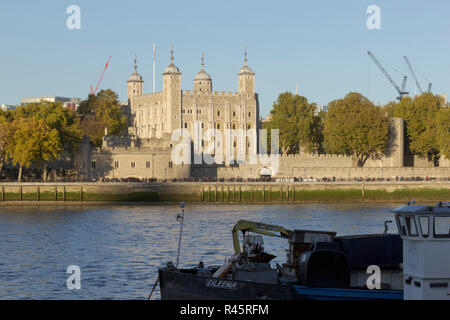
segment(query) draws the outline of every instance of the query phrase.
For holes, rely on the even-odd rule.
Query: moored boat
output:
[[[313,299],[317,300],[328,299],[346,300],[351,299],[450,299],[449,283],[450,277],[450,203],[438,203],[435,207],[411,205],[404,206],[393,210],[399,234],[376,234],[372,235],[336,236],[336,232],[311,230],[289,230],[279,226],[243,220],[237,222],[232,233],[235,253],[221,266],[205,267],[200,262],[198,268],[186,269],[177,269],[170,261],[165,268],[159,269],[161,299],[194,300],[220,299],[235,300],[273,299],[280,300]],[[262,235],[282,237],[289,242],[286,262],[274,268],[270,262],[276,257],[264,251],[264,241]],[[242,246],[239,240],[238,233],[243,235]]]

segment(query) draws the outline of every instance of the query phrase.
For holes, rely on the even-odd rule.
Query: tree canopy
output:
[[[438,114],[444,104],[443,98],[437,95],[430,93],[424,93],[413,98],[407,96],[399,102],[393,105],[393,115],[397,117],[402,117],[405,121],[406,132],[409,143],[409,149],[412,154],[419,155],[425,157],[430,161],[436,161],[440,153],[440,146],[438,142]]]
[[[322,117],[315,114],[316,110],[316,105],[308,102],[307,98],[287,92],[279,95],[278,99],[274,104],[270,114],[271,116],[270,121],[263,126],[268,129],[279,129],[279,144],[283,153],[289,153],[293,154],[301,151],[308,152],[320,152],[322,145],[322,138],[321,129]]]
[[[378,158],[384,154],[389,140],[389,120],[380,108],[376,106],[366,98],[359,93],[351,92],[344,98],[330,102],[324,122],[324,144],[326,152],[350,156],[353,158],[354,166],[363,166],[369,157]]]
[[[437,134],[437,143],[440,150],[441,155],[444,155],[448,159],[450,159],[450,109],[449,107],[443,108],[438,112],[437,119],[437,127],[438,125]]]
[[[120,103],[118,99],[118,95],[113,91],[108,89],[106,90],[100,90],[96,95],[90,94],[87,99],[82,101],[77,111],[80,115],[82,119],[82,126],[84,135],[89,135],[91,143],[100,147],[104,131],[107,127],[109,135],[119,135],[126,127],[126,117],[122,115]]]

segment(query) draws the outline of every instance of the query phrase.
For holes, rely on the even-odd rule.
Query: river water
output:
[[[179,205],[79,206],[0,207],[0,299],[147,299],[157,276],[157,269],[171,259],[175,264],[180,226],[175,217],[180,212]],[[288,229],[302,229],[335,231],[340,235],[379,233],[383,232],[385,220],[393,220],[395,216],[389,211],[399,205],[386,203],[366,204],[321,204],[257,205],[186,205],[180,261],[180,266],[187,267],[196,266],[201,259],[207,265],[220,265],[233,252],[231,228],[239,218],[284,226]],[[285,261],[287,241],[279,238],[264,237],[266,251],[278,256],[273,262],[281,263]],[[66,272],[70,265],[79,266],[81,273],[81,289],[69,290],[66,283],[70,274]],[[392,223],[390,232],[396,233],[396,226]],[[153,298],[159,298],[158,287]]]

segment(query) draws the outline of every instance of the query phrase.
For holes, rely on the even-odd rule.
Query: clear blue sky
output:
[[[126,81],[133,69],[133,53],[138,54],[138,70],[144,78],[144,92],[152,92],[152,42],[157,43],[157,91],[162,87],[162,72],[169,62],[170,43],[175,46],[175,62],[183,74],[183,89],[192,90],[192,79],[200,67],[201,52],[205,51],[206,70],[213,76],[214,91],[237,91],[237,74],[243,62],[243,46],[248,45],[248,63],[256,73],[256,90],[260,95],[261,114],[266,115],[280,92],[294,91],[297,82],[300,94],[321,105],[342,97],[350,91],[359,91],[376,103],[385,103],[396,98],[395,91],[367,55],[369,49],[386,64],[386,68],[398,83],[402,77],[389,66],[408,72],[402,55],[407,55],[418,74],[422,74],[433,82],[433,93],[448,93],[450,70],[450,1],[446,0],[386,0],[248,1],[241,0],[213,1],[177,1],[93,1],[81,0],[27,1],[1,1],[0,9],[0,104],[18,104],[21,97],[55,95],[86,98],[91,84],[95,85],[110,54],[112,59],[101,86],[118,91],[121,101],[126,101]],[[71,3],[81,7],[81,30],[68,30],[66,9]],[[367,30],[367,7],[374,4],[381,8],[381,30]],[[414,82],[408,73],[408,89],[414,93]],[[422,87],[427,87],[427,81],[419,76]]]

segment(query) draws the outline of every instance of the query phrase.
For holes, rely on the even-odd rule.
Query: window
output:
[[[150,168],[150,161],[146,161],[146,168]]]
[[[234,110],[232,114],[233,116],[234,118],[236,116],[236,112]]]
[[[235,129],[236,127],[236,125],[234,123],[232,126],[232,129]]]
[[[251,129],[251,125],[249,123],[247,126],[247,129]]]
[[[169,168],[172,168],[173,166],[173,162],[171,161],[169,161]]]
[[[248,112],[248,116],[250,119],[251,116],[251,112]]]
[[[414,218],[413,216],[405,216],[405,220],[407,232],[409,236],[413,236],[414,237],[418,236],[418,233]]]
[[[427,238],[429,234],[429,217],[425,216],[420,216],[418,220],[419,220],[420,229],[421,233],[424,238]]]
[[[131,162],[131,168],[135,168],[135,162]]]
[[[434,236],[437,238],[450,238],[450,216],[438,216],[434,217]]]
[[[201,128],[204,129],[204,123],[202,121],[201,126]]]
[[[187,128],[188,126],[187,122],[184,123],[184,128]]]
[[[220,129],[220,123],[217,123],[216,128],[219,129]]]
[[[119,168],[119,161],[115,161],[115,168]]]
[[[217,116],[220,116],[220,109],[217,113]]]
[[[95,169],[96,167],[96,161],[92,161],[91,164],[91,168]]]
[[[403,215],[397,215],[396,218],[400,235],[405,236],[407,236],[406,231],[406,225],[405,220]]]

